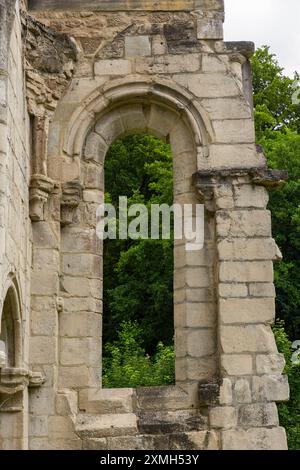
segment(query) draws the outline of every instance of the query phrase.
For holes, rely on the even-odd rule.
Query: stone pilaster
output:
[[[206,204],[215,210],[217,261],[218,311],[218,337],[220,361],[219,393],[215,402],[211,403],[210,426],[222,431],[223,449],[243,449],[286,448],[285,432],[279,426],[276,402],[289,399],[288,379],[282,375],[285,360],[278,353],[271,327],[275,319],[275,291],[273,283],[273,262],[279,260],[281,255],[272,237],[270,212],[266,209],[268,201],[267,187],[273,187],[281,184],[286,176],[283,172],[255,168],[236,170],[199,173],[195,176],[196,186],[206,200]]]

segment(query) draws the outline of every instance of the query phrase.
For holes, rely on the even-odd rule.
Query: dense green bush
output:
[[[103,386],[109,388],[120,388],[146,386],[154,386],[174,384],[174,378],[175,374],[174,365],[174,348],[171,346],[166,346],[161,342],[159,342],[155,353],[152,357],[145,352],[142,343],[142,330],[136,322],[123,322],[118,333],[118,339],[112,343],[108,343],[105,347],[105,358],[103,362]]]
[[[277,345],[280,352],[284,354],[286,362],[285,372],[288,376],[290,387],[290,399],[288,402],[279,404],[278,408],[279,410],[280,424],[286,429],[287,433],[289,449],[294,450],[300,450],[300,365],[294,365],[291,360],[293,352],[291,343],[285,331],[283,321],[278,321],[273,328]]]

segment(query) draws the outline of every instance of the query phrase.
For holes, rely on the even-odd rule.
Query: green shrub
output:
[[[156,351],[152,357],[146,354],[142,342],[142,330],[136,322],[123,322],[116,341],[105,346],[105,356],[103,362],[103,386],[107,388],[120,388],[146,386],[152,386],[169,385],[174,384],[175,370],[174,364],[175,360],[173,346],[164,346],[162,342],[158,343]]]
[[[278,321],[273,328],[277,345],[279,351],[284,354],[286,362],[285,372],[288,376],[290,387],[290,399],[288,402],[279,404],[278,408],[279,412],[280,424],[286,429],[287,433],[289,449],[292,450],[300,450],[300,365],[296,365],[292,363],[292,353],[293,355],[292,345],[285,330],[283,321]]]

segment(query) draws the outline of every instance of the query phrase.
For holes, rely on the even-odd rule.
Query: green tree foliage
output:
[[[142,343],[147,353],[153,354],[160,340],[170,346],[173,342],[173,240],[152,240],[109,240],[104,243],[104,344],[111,343],[116,340],[120,326],[123,321],[137,321],[139,325]],[[149,135],[140,134],[128,136],[115,142],[111,147],[106,158],[105,169],[106,198],[117,207],[119,196],[128,196],[128,206],[134,203],[144,203],[149,209],[151,204],[159,204],[164,203],[172,205],[173,195],[172,160],[169,145]]]
[[[270,194],[270,202],[269,207],[272,213],[273,227],[273,233],[283,254],[283,261],[275,266],[275,280],[277,291],[277,314],[279,318],[284,319],[288,333],[291,339],[300,338],[300,182],[300,105],[293,104],[293,97],[295,90],[293,83],[298,80],[299,76],[295,74],[294,80],[284,75],[274,55],[270,51],[268,47],[258,49],[252,60],[253,72],[255,116],[257,142],[263,146],[270,168],[289,170],[289,182],[279,191],[275,191]]]
[[[173,346],[164,346],[162,342],[158,343],[156,351],[152,357],[145,352],[142,339],[143,335],[143,329],[135,322],[123,322],[120,326],[117,340],[106,346],[106,357],[103,363],[103,386],[109,388],[120,388],[146,386],[173,385],[175,373],[174,366],[174,350]]]
[[[292,345],[285,330],[283,321],[278,321],[273,328],[277,345],[280,352],[284,354],[286,362],[285,372],[288,376],[290,387],[290,400],[286,403],[282,403],[278,406],[281,425],[285,427],[287,433],[289,449],[292,450],[300,450],[300,365],[294,365],[291,359],[293,354]]]
[[[292,97],[295,90],[293,86],[296,80],[299,79],[299,75],[295,73],[294,79],[287,77],[283,74],[283,70],[279,65],[275,55],[270,52],[270,47],[264,46],[258,49],[252,59],[254,98],[254,102],[256,122],[256,128],[257,138],[259,139],[269,130],[283,130],[287,128],[294,131],[300,131],[300,106],[292,103]]]

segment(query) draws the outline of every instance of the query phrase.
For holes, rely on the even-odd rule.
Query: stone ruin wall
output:
[[[288,399],[288,384],[282,373],[285,361],[278,353],[270,326],[275,316],[273,262],[281,257],[272,236],[267,189],[281,185],[284,174],[267,170],[263,151],[255,145],[249,58],[253,52],[252,43],[223,43],[224,6],[222,0],[150,1],[109,1],[91,0],[83,7],[80,1],[32,0],[27,11],[26,5],[0,0],[1,30],[0,111],[1,197],[1,300],[3,305],[8,288],[15,297],[15,333],[16,361],[13,367],[0,369],[0,448],[63,449],[286,449],[285,431],[279,427],[276,402]],[[97,207],[103,198],[103,170],[105,154],[113,141],[127,132],[149,132],[171,143],[174,161],[174,202],[205,204],[205,248],[199,253],[187,253],[182,243],[175,247],[174,304],[176,364],[176,386],[144,389],[105,390],[101,388],[102,247],[95,233]]]

